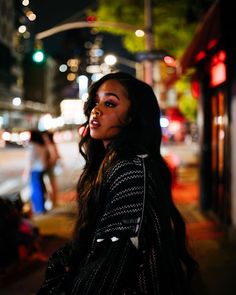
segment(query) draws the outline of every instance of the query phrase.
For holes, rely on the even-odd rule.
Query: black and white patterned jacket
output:
[[[70,257],[70,244],[59,250],[50,258],[44,282],[38,294],[49,294],[110,295],[117,294],[180,295],[186,294],[183,288],[183,272],[177,256],[170,221],[164,213],[163,203],[164,191],[160,176],[160,184],[153,176],[149,168],[149,158],[145,155],[116,161],[114,165],[106,171],[100,191],[100,201],[102,205],[91,242],[88,246],[82,261],[78,261],[78,266],[76,272],[70,273],[67,266],[68,257]]]

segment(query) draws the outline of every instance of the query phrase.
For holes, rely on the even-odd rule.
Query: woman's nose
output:
[[[100,116],[101,114],[101,113],[100,109],[96,106],[95,106],[92,111],[92,114],[96,116]]]

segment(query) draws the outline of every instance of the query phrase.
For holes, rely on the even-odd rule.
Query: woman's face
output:
[[[98,89],[95,97],[96,105],[91,112],[89,120],[90,134],[91,137],[98,140],[102,140],[105,148],[113,138],[118,135],[122,127],[128,124],[129,120],[129,115],[130,101],[127,93],[125,89],[118,81],[114,80],[108,80],[103,83]]]

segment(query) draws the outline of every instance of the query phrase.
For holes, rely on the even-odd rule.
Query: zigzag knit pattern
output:
[[[96,233],[96,238],[102,239],[116,237],[132,237],[136,236],[140,228],[142,217],[144,201],[144,172],[142,164],[142,160],[138,158],[134,158],[133,160],[127,161],[119,161],[110,169],[106,173],[107,178],[102,191],[106,197],[106,199],[104,211]]]
[[[119,160],[105,173],[101,189],[99,193],[101,202],[103,206],[99,212],[100,219],[96,225],[95,234],[92,242],[87,245],[86,250],[81,260],[70,257],[70,247],[53,255],[48,267],[44,283],[38,295],[51,294],[94,295],[189,295],[182,286],[183,272],[176,249],[169,219],[165,218],[163,201],[167,196],[163,187],[161,173],[158,178],[153,176],[150,164],[150,159],[144,160],[135,156],[128,160]],[[68,263],[72,259],[77,271],[68,271]],[[138,247],[133,243],[133,239],[138,240]]]

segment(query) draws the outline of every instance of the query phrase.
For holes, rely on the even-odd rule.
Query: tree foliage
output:
[[[190,90],[191,84],[188,76],[183,76],[176,82],[175,87],[176,90],[178,94],[178,105],[179,109],[184,116],[184,117],[190,121],[194,122],[196,121],[198,104],[197,100],[192,96],[191,89]]]
[[[152,29],[154,40],[154,49],[159,50],[163,50],[177,59],[181,57],[194,35],[198,23],[205,12],[214,0],[152,0]],[[114,1],[106,0],[98,0],[98,9],[95,11],[89,11],[88,13],[93,13],[99,22],[100,21],[131,24],[141,29],[145,29],[145,17],[144,12],[145,0],[118,0]],[[178,106],[182,114],[190,121],[195,121],[197,113],[197,101],[192,96],[190,88],[190,82],[188,77],[183,77],[174,85],[178,94]],[[125,30],[121,26],[119,29],[115,28],[100,28],[100,31],[106,31],[113,34],[122,35],[124,47],[130,52],[135,53],[146,50],[145,42],[145,38],[139,38],[135,36],[134,32]]]
[[[153,0],[152,7],[153,25],[152,25],[154,40],[154,49],[161,50],[165,50],[170,54],[177,58],[181,56],[181,55],[193,36],[199,17],[201,4],[197,9],[198,5],[205,1],[193,0]],[[106,0],[98,0],[98,9],[95,11],[90,11],[87,13],[92,13],[96,15],[97,20],[101,21],[131,24],[143,28],[145,27],[144,14],[144,0],[118,0],[114,1]],[[100,30],[109,32],[113,34],[118,34],[123,36],[123,42],[126,49],[133,53],[145,50],[145,38],[139,38],[135,36],[134,32],[110,27],[112,28],[100,28]]]

